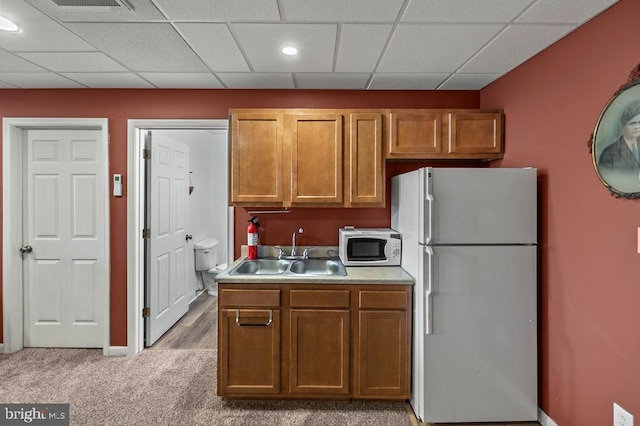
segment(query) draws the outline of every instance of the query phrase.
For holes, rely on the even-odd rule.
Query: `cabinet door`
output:
[[[349,113],[348,159],[345,163],[347,168],[345,172],[346,179],[345,193],[348,198],[347,203],[351,205],[370,207],[384,207],[384,160],[382,156],[382,115],[378,113]]]
[[[283,114],[275,112],[257,113],[232,113],[231,118],[231,198],[230,202],[234,204],[267,205],[282,205],[284,200],[283,189]]]
[[[489,112],[467,112],[463,113],[451,113],[449,118],[450,122],[450,138],[449,152],[457,154],[501,154],[503,150],[502,143],[502,114]]]
[[[440,154],[442,151],[442,115],[437,112],[413,112],[391,111],[389,114],[389,149],[387,155],[388,158],[423,158],[427,156],[433,157],[433,154]]]
[[[280,382],[281,376],[281,354],[280,345],[281,329],[280,310],[274,309],[222,309],[220,317],[219,334],[219,348],[218,395],[228,395],[279,394],[281,390]]]
[[[405,399],[410,397],[411,339],[411,320],[410,311],[412,304],[412,287],[399,286],[393,289],[381,289],[377,287],[361,287],[358,292],[357,305],[356,329],[354,333],[354,398],[371,399],[379,398],[386,399]]]
[[[291,394],[317,394],[348,395],[350,391],[349,383],[350,371],[350,334],[349,329],[350,315],[349,310],[319,310],[291,309],[290,314],[290,366],[289,374]]]
[[[343,146],[342,137],[343,133],[342,114],[293,114],[291,118],[291,205],[302,204],[341,205],[343,188],[343,161],[342,154]]]
[[[409,398],[409,354],[410,342],[407,328],[408,320],[406,311],[360,311],[358,320],[359,324],[358,330],[357,349],[358,355],[356,364],[354,397],[361,398],[395,397],[401,399]]]

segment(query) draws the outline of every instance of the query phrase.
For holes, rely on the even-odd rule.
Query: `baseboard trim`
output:
[[[556,422],[547,415],[543,410],[539,408],[538,411],[538,421],[541,425],[542,426],[558,426]]]
[[[0,353],[4,353],[4,344],[2,343],[0,343]]]
[[[106,351],[104,355],[107,356],[126,356],[129,354],[128,347],[126,346],[109,346]]]

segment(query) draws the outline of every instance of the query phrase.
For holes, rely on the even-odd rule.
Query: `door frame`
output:
[[[140,136],[142,130],[193,129],[223,129],[228,131],[229,126],[228,120],[214,119],[129,119],[127,126],[128,139],[127,200],[127,311],[128,315],[127,326],[127,355],[134,355],[144,349],[144,319],[142,315],[145,301],[144,296],[144,269],[145,261],[142,231],[144,227],[146,190],[145,185],[146,166],[142,154],[144,147],[144,140]],[[230,209],[228,216],[228,249],[233,254],[233,215]]]
[[[104,118],[8,118],[4,117],[3,122],[2,162],[3,166],[2,183],[3,216],[2,229],[3,234],[2,273],[3,327],[3,352],[12,353],[24,348],[23,285],[23,261],[18,249],[23,243],[23,182],[24,178],[23,157],[23,147],[27,130],[39,129],[78,130],[101,130],[101,148],[105,159],[99,177],[99,185],[103,186],[106,207],[110,206],[109,163],[109,146],[108,119]],[[110,316],[110,301],[109,297],[110,283],[110,249],[109,208],[107,208],[103,225],[105,262],[107,273],[100,282],[99,289],[104,302],[103,353],[109,356]]]

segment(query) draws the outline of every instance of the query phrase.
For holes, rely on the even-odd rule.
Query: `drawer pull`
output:
[[[269,309],[269,317],[267,322],[265,323],[240,323],[240,309],[236,309],[235,321],[238,326],[264,326],[264,327],[268,326],[272,323],[273,319],[273,309]]]

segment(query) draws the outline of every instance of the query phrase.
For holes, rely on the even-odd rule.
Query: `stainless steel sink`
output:
[[[313,276],[321,275],[328,276],[346,276],[347,274],[345,267],[339,259],[313,258],[311,259],[299,259],[295,260],[275,259],[263,259],[245,260],[229,272],[229,275],[282,275]]]
[[[297,260],[292,263],[290,267],[290,271],[295,274],[318,275],[347,275],[345,267],[339,260],[327,259],[308,259],[306,260]]]
[[[229,275],[236,274],[267,275],[281,274],[287,271],[292,261],[288,260],[270,259],[255,259],[253,260],[246,260],[233,270]]]

